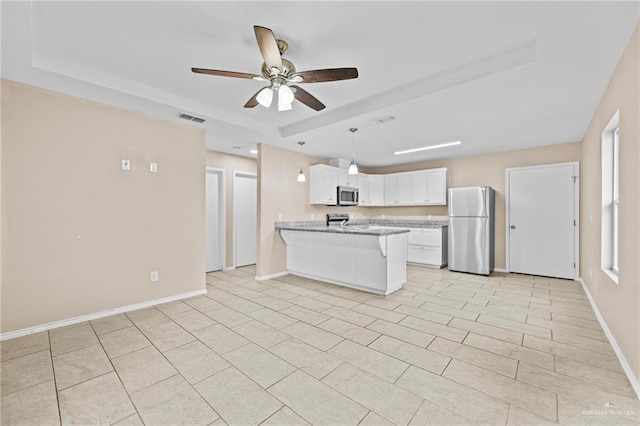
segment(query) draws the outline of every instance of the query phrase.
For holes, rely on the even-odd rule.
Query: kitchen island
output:
[[[409,229],[384,227],[369,224],[353,225],[342,228],[330,227],[317,222],[280,222],[275,225],[287,247],[287,269],[292,274],[379,294],[387,295],[401,288],[406,281],[407,243]]]

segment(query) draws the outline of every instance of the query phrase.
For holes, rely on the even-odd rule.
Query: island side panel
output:
[[[386,294],[389,294],[401,288],[406,281],[407,247],[407,242],[408,234],[387,235],[387,257],[386,262],[387,268],[387,287]]]

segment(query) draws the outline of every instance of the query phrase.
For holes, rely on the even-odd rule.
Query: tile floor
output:
[[[1,342],[1,424],[147,424],[286,425],[489,424],[493,425],[596,424],[639,424],[640,405],[579,284],[569,281],[519,275],[495,274],[490,278],[409,266],[405,288],[389,296],[378,296],[291,276],[256,283],[253,266],[225,273],[218,272],[207,275],[207,295]]]

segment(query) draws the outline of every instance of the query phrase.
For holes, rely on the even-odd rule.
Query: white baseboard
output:
[[[31,334],[75,324],[108,316],[149,307],[177,300],[193,297],[207,293],[206,287],[205,289],[175,295],[112,309],[53,322],[45,324],[4,333],[0,333],[0,341],[6,340]]]
[[[263,281],[280,277],[289,274],[289,271],[284,271],[264,276],[258,276],[256,275],[255,279],[258,281]]]
[[[231,271],[236,269],[236,267],[234,266],[231,266],[227,267],[223,267],[223,272],[226,272]]]
[[[617,343],[600,312],[586,284],[583,279],[580,277],[576,280],[579,281],[592,307],[597,318],[615,353],[639,400],[640,400],[640,382],[637,377],[635,377],[634,373],[627,361],[621,349]]]
[[[508,273],[510,272],[506,269],[502,268],[494,268],[494,272],[504,273]]]

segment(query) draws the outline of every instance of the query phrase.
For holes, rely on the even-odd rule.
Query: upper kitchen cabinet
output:
[[[440,169],[432,169],[385,175],[384,180],[384,200],[385,206],[435,205],[446,205],[446,200],[448,185],[448,168],[442,168]]]
[[[347,170],[340,168],[335,168],[338,176],[338,186],[358,187],[358,175],[349,175]]]
[[[440,169],[432,169],[427,171],[427,204],[432,205],[447,205],[447,197],[449,181],[448,168],[442,168]]]
[[[411,175],[407,173],[399,173],[395,174],[384,175],[384,206],[411,205],[412,203],[412,188]]]
[[[309,167],[309,192],[310,204],[335,205],[337,204],[337,188],[339,184],[339,174],[338,172],[340,169],[326,165],[318,164]],[[340,174],[340,179],[343,177]],[[346,177],[344,177],[345,181],[346,183]]]
[[[413,205],[446,205],[446,201],[448,185],[448,171],[445,167],[441,169],[433,169],[411,172],[411,200]]]
[[[384,175],[367,175],[369,195],[368,193],[369,201],[368,206],[384,206]]]
[[[431,169],[383,175],[369,175],[363,174],[349,175],[345,169],[320,164],[309,167],[310,182],[310,204],[337,205],[337,186],[344,186],[355,187],[359,189],[359,206],[367,207],[380,206],[446,205],[448,184],[448,168]]]
[[[352,186],[359,188],[359,206],[369,207],[372,206],[384,206],[384,177],[381,175],[375,175],[357,174],[357,184]]]

